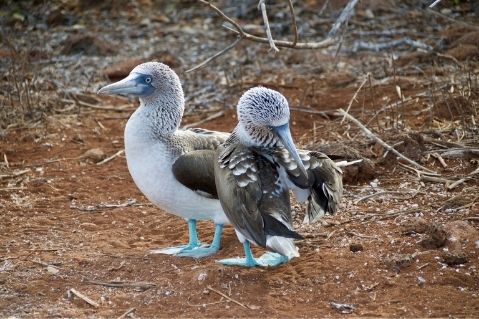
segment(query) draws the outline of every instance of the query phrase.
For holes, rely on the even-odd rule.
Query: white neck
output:
[[[175,85],[158,89],[159,92],[146,97],[140,97],[140,106],[138,110],[143,116],[144,124],[145,126],[149,126],[149,129],[153,131],[154,134],[158,134],[162,136],[171,134],[177,131],[180,125],[184,110],[184,94],[180,82]]]

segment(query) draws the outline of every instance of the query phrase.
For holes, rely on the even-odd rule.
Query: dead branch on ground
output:
[[[122,319],[126,318],[129,314],[134,312],[137,309],[135,308],[131,308],[129,309],[117,318],[118,319]]]
[[[115,281],[105,282],[93,280],[84,281],[89,284],[103,286],[113,288],[132,288],[137,289],[143,291],[147,290],[151,288],[156,287],[156,284],[148,282],[129,282]]]
[[[88,304],[96,308],[100,307],[99,306],[99,304],[87,296],[82,293],[81,293],[73,288],[72,288],[67,291],[67,295],[68,299],[72,299],[74,295],[75,296],[81,299],[87,303]]]
[[[92,212],[97,211],[103,209],[107,209],[120,208],[132,206],[138,203],[136,199],[128,199],[127,202],[120,204],[108,204],[102,203],[95,205],[91,205],[85,206],[81,205],[81,206],[77,205],[73,200],[71,204],[70,203],[70,208],[82,211]]]
[[[351,99],[345,112],[348,113],[353,103],[356,99],[357,96],[361,89],[364,85],[368,79],[370,75],[371,74],[367,73],[364,79],[356,91]],[[343,116],[343,117],[340,123],[342,124],[344,121],[346,117],[347,116]]]
[[[367,50],[371,51],[378,52],[388,49],[394,48],[402,45],[406,45],[410,46],[414,48],[430,51],[434,50],[432,47],[422,42],[410,39],[411,38],[404,38],[387,42],[377,43],[372,43],[359,40],[355,41],[352,46],[352,52],[356,52],[360,50]]]
[[[402,154],[378,137],[373,133],[358,120],[349,114],[344,111],[343,109],[339,109],[339,112],[345,117],[361,129],[366,135],[368,137],[372,139],[378,143],[386,149],[393,153],[400,158],[404,160],[412,165],[421,169],[427,172],[437,174],[437,173],[421,165],[407,157]]]

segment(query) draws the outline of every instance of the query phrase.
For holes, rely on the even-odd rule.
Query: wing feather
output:
[[[291,225],[291,215],[288,189],[283,189],[280,193],[275,193],[279,176],[273,163],[254,151],[240,144],[233,144],[225,146],[218,147],[218,159],[215,169],[216,184],[219,198],[225,212],[235,229],[248,239],[259,246],[266,247],[267,235],[276,235],[293,238],[301,238],[301,236],[290,229]]]

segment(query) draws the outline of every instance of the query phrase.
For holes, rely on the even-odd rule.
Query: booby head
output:
[[[274,90],[262,87],[254,87],[245,92],[239,100],[237,108],[237,114],[239,122],[239,130],[240,139],[246,144],[259,147],[271,147],[279,140],[283,146],[287,149],[303,173],[308,176],[306,170],[295,146],[292,138],[289,126],[290,112],[288,103],[285,97],[280,93]]]
[[[156,62],[147,62],[139,65],[134,68],[127,77],[119,81],[103,87],[96,93],[101,94],[107,94],[111,95],[118,94],[128,94],[137,96],[142,100],[147,100],[161,94],[161,95],[173,93],[182,100],[184,99],[180,81],[176,73],[168,66],[162,63]]]
[[[134,68],[127,77],[117,82],[102,87],[97,93],[100,94],[119,95],[128,94],[139,97],[140,104],[144,109],[155,114],[154,122],[157,127],[162,127],[163,132],[172,132],[178,128],[184,111],[184,95],[180,80],[177,74],[168,66],[162,63],[156,62],[147,62],[139,65]]]

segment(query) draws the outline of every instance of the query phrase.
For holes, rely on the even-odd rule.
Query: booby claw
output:
[[[280,254],[271,252],[267,252],[260,257],[256,259],[253,256],[250,247],[249,242],[245,241],[243,245],[245,253],[245,258],[231,258],[219,260],[217,262],[224,265],[231,266],[237,266],[250,268],[259,266],[260,267],[274,267],[278,266],[283,263],[287,262],[289,260],[287,257]]]

